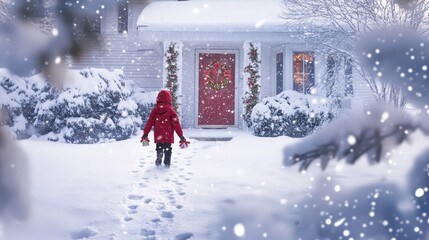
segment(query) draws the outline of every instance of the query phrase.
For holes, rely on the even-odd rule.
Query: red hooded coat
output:
[[[178,118],[177,114],[172,107],[172,98],[170,92],[163,89],[158,95],[156,101],[156,106],[152,110],[150,114],[147,122],[143,130],[145,135],[148,135],[151,130],[152,126],[154,126],[154,143],[174,143],[174,130],[179,137],[183,136],[183,132]]]

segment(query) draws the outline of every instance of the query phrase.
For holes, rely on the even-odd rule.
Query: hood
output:
[[[172,97],[169,91],[165,90],[161,90],[163,91],[160,91],[156,99],[156,103],[159,104],[166,104],[170,106],[172,106]]]

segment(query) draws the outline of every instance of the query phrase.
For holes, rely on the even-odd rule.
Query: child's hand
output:
[[[149,146],[149,141],[150,143],[149,137],[148,139],[147,135],[143,135],[141,138],[140,142],[141,142],[143,147],[148,146]]]
[[[190,143],[190,142],[185,140],[187,139],[183,136],[180,137],[181,141],[179,143],[180,148],[187,148]]]
[[[148,140],[149,140],[148,137],[148,135],[144,134],[141,138],[140,142],[142,142],[147,139]]]

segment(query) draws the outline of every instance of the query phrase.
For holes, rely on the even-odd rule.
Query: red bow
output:
[[[179,144],[180,148],[187,148],[190,143],[191,142],[184,140],[186,141],[180,141]]]

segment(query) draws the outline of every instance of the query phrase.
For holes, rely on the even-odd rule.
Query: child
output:
[[[152,110],[143,131],[144,131],[141,141],[148,141],[148,135],[151,130],[152,126],[154,126],[154,134],[156,146],[157,157],[155,163],[157,166],[161,165],[163,154],[165,155],[164,162],[165,167],[170,167],[172,150],[171,145],[174,141],[174,130],[180,138],[181,142],[186,142],[177,114],[172,107],[172,97],[169,91],[163,90],[159,92],[156,101],[156,105]]]

